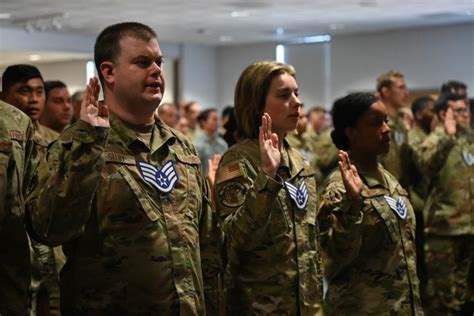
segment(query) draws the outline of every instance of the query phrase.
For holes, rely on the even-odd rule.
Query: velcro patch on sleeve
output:
[[[216,179],[216,184],[217,184],[239,177],[244,176],[244,171],[241,166],[239,162],[232,162],[219,168],[218,173]]]

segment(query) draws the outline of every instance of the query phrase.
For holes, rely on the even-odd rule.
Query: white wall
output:
[[[318,43],[299,45],[285,45],[285,62],[294,66],[299,90],[299,97],[304,104],[306,109],[309,109],[316,105],[323,105],[330,101],[330,96],[331,55],[330,57],[331,49],[330,43]]]
[[[459,25],[389,31],[382,33],[335,36],[329,44],[317,43],[319,44],[285,45],[286,61],[295,66],[302,99],[307,105],[322,104],[329,108],[335,99],[348,93],[360,90],[371,91],[375,90],[375,81],[378,75],[390,69],[396,69],[405,74],[409,89],[438,89],[444,81],[455,79],[463,81],[468,85],[470,94],[474,96],[474,24]],[[245,66],[258,60],[275,58],[275,45],[270,44],[218,47],[218,84],[219,102],[223,105],[233,102],[233,90],[238,77]]]
[[[382,33],[334,36],[330,44],[286,45],[286,61],[295,65],[302,99],[308,106],[322,103],[329,108],[334,99],[352,91],[374,89],[376,77],[384,71],[394,68],[405,74],[410,89],[439,88],[442,82],[452,79],[464,81],[470,88],[470,94],[474,96],[474,24],[459,25],[389,31]],[[259,60],[275,58],[275,43],[217,47],[191,44],[160,43],[168,68],[175,58],[181,59],[180,72],[181,100],[199,100],[204,107],[214,107],[221,108],[228,104],[233,104],[234,87],[240,74],[247,65]],[[39,33],[27,34],[23,31],[3,28],[0,31],[0,50],[52,50],[91,53],[95,38],[57,33]],[[85,69],[79,61],[74,61],[62,71],[53,65],[38,64],[46,79],[64,79],[71,87],[83,81]],[[171,79],[167,79],[167,92],[171,92]]]
[[[275,44],[258,44],[256,45],[249,45],[235,46],[221,47],[217,49],[217,60],[218,82],[217,90],[219,107],[222,108],[227,105],[233,105],[234,89],[237,81],[242,71],[250,64],[260,60],[275,60]]]
[[[192,44],[182,44],[180,51],[180,69],[179,73],[180,77],[181,93],[180,100],[184,102],[194,100],[198,101],[203,108],[216,108],[220,107],[217,96],[217,86],[218,88],[217,75],[216,50],[214,47]]]
[[[464,25],[426,28],[371,34],[335,37],[331,43],[332,48],[332,83],[333,99],[355,90],[374,90],[376,77],[387,70],[394,69],[404,73],[409,89],[439,88],[444,81],[455,79],[465,82],[470,88],[471,95],[474,95],[474,24]]]

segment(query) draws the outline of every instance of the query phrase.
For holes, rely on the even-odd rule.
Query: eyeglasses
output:
[[[469,113],[470,111],[471,110],[467,107],[463,108],[453,109],[453,112],[458,113],[456,114]]]

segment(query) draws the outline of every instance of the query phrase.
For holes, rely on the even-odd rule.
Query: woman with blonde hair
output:
[[[228,314],[239,315],[271,314],[276,315],[316,315],[320,313],[322,297],[322,277],[319,250],[319,234],[316,219],[317,198],[314,172],[298,150],[290,147],[284,139],[286,133],[296,128],[302,104],[298,96],[298,89],[293,66],[271,61],[253,63],[243,71],[236,85],[234,101],[240,141],[224,154],[217,172],[216,185],[217,208],[222,220],[228,260],[226,274]]]

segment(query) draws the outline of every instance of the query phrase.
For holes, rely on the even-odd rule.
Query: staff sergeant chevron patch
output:
[[[465,150],[465,151],[462,152],[464,160],[466,164],[466,165],[470,167],[474,165],[474,155],[469,152]]]
[[[400,196],[397,200],[389,196],[384,196],[385,200],[386,200],[390,207],[401,219],[405,219],[407,215],[407,208],[402,198]]]
[[[159,190],[162,194],[167,194],[171,193],[175,186],[179,178],[173,163],[171,160],[168,160],[161,169],[157,169],[156,167],[149,163],[144,161],[137,161],[139,169],[143,179],[148,183],[152,185]]]
[[[302,211],[306,208],[309,196],[308,195],[307,189],[304,181],[305,180],[301,181],[299,188],[289,182],[285,181],[285,186],[290,196],[296,204],[297,208],[301,211]]]

